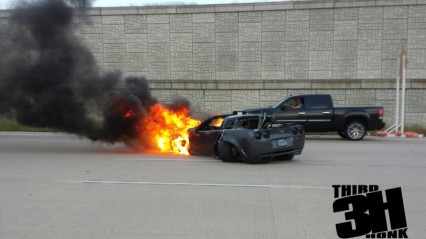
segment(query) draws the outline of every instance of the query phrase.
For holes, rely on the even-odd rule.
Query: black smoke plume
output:
[[[138,120],[148,113],[149,107],[158,102],[151,94],[146,78],[129,77],[124,80],[125,86],[117,91],[117,84],[120,80],[121,76],[119,72],[112,72],[105,74],[100,74],[92,53],[82,44],[75,37],[72,26],[74,14],[78,8],[84,8],[90,6],[90,1],[84,0],[43,0],[30,4],[23,4],[12,11],[12,15],[8,23],[0,25],[0,34],[1,38],[0,47],[0,113],[6,113],[13,116],[21,124],[36,127],[47,127],[87,137],[91,139],[111,142],[135,138],[137,133],[135,129]],[[189,107],[189,102],[181,100],[169,107]],[[100,119],[91,116],[92,111],[102,111]]]

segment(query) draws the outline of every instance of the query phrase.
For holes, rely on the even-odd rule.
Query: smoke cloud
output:
[[[8,24],[0,25],[0,35],[3,39],[0,43],[0,53],[3,57],[0,61],[0,113],[5,113],[13,115],[19,123],[35,127],[48,127],[98,140],[110,142],[135,138],[137,133],[135,129],[137,122],[148,113],[150,107],[158,101],[151,95],[147,79],[140,77],[131,77],[124,79],[125,87],[117,90],[117,85],[121,77],[120,72],[112,72],[105,74],[100,74],[94,58],[90,50],[78,41],[73,32],[72,26],[75,8],[85,8],[90,6],[91,1],[83,0],[43,0],[30,4],[22,4],[14,10]],[[189,102],[185,100],[180,100],[170,106],[170,108],[189,107]],[[90,116],[94,105],[102,112],[102,120]]]

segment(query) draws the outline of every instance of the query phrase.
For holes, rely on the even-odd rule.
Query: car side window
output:
[[[250,121],[248,125],[248,129],[257,129],[258,127],[259,120],[257,119],[254,119],[250,120]]]
[[[233,128],[237,128],[252,129],[257,129],[258,125],[258,119],[240,119],[235,121],[234,126]]]
[[[202,131],[208,130],[209,126],[209,124],[212,122],[210,121],[208,122],[206,122],[200,125],[198,129]]]
[[[224,119],[222,118],[217,118],[213,119],[209,125],[211,128],[219,128],[221,126]]]
[[[199,130],[206,131],[210,130],[214,130],[219,129],[222,124],[224,118],[214,118],[210,120],[205,122],[201,125],[199,126]]]
[[[236,121],[237,120],[229,120],[225,122],[224,129],[231,129],[233,128]]]

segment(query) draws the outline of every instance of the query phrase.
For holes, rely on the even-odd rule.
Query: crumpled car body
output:
[[[252,115],[221,115],[219,116],[214,116],[201,123],[197,128],[189,130],[189,139],[190,145],[189,152],[193,155],[211,155],[224,161],[229,162],[264,163],[274,159],[291,159],[296,155],[301,154],[303,150],[305,141],[305,135],[303,126],[295,124],[278,124],[270,116]]]

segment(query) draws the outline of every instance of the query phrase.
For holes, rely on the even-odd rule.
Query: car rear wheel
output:
[[[366,127],[362,122],[356,121],[352,121],[347,124],[344,132],[349,140],[357,141],[363,139],[366,134]]]
[[[287,154],[280,157],[280,158],[284,160],[292,160],[294,158],[295,154]]]
[[[194,156],[198,155],[192,150],[191,149],[190,147],[188,150],[188,153],[193,156]]]
[[[229,143],[225,142],[221,142],[218,146],[218,155],[221,160],[225,162],[237,162],[238,153],[236,148],[232,145]]]

